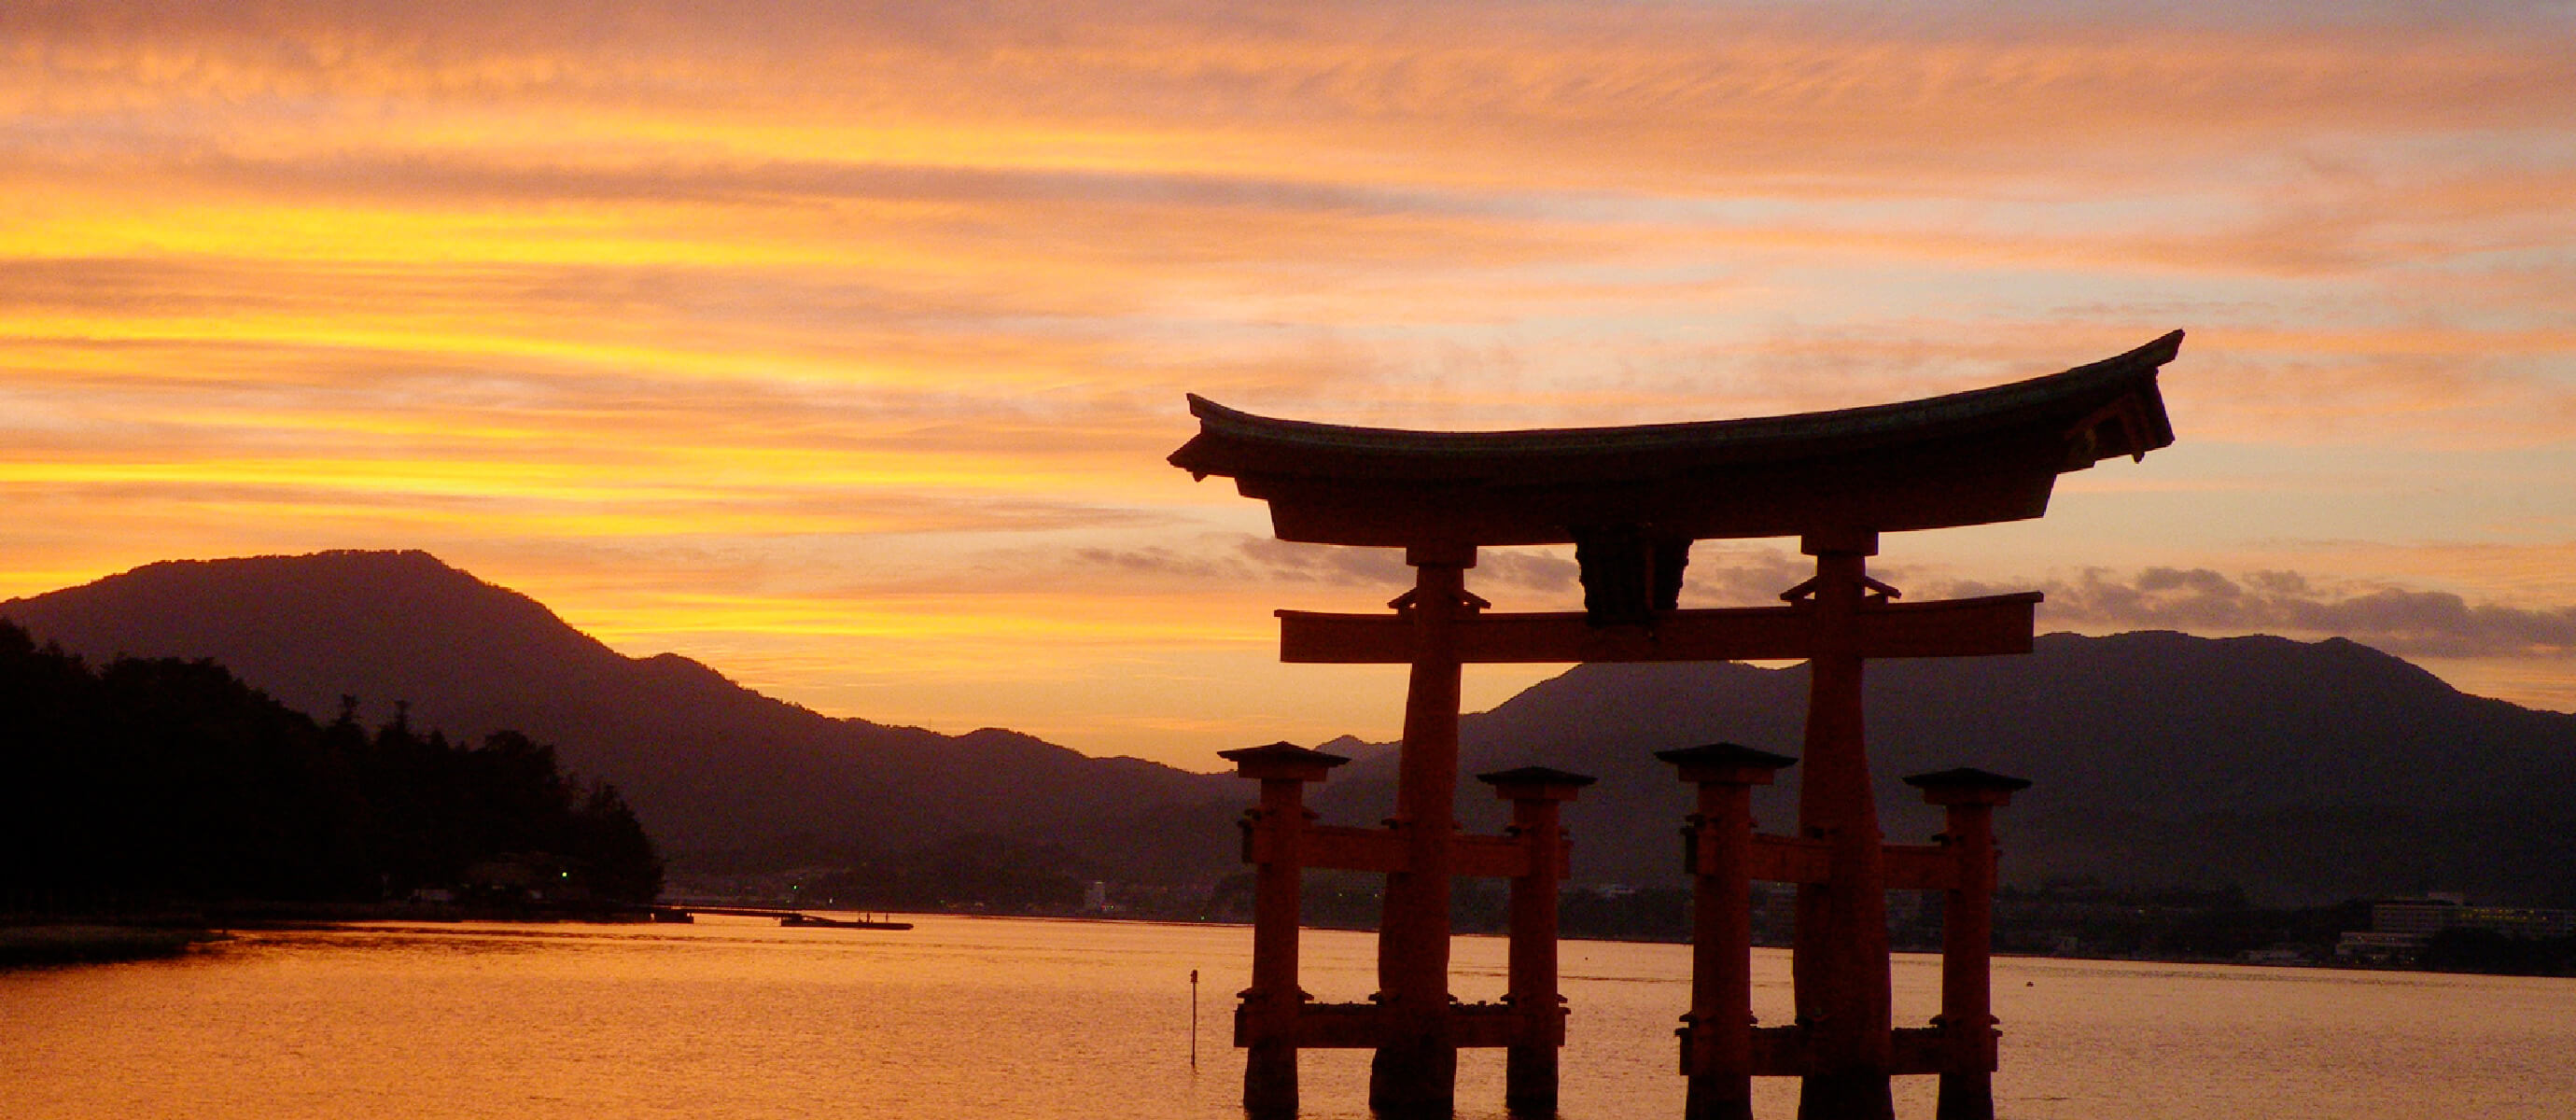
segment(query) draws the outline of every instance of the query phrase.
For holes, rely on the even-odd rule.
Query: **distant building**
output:
[[[465,894],[480,901],[532,902],[588,899],[589,889],[576,875],[581,861],[544,852],[507,853],[465,868],[460,884]]]
[[[2448,929],[2478,929],[2523,939],[2546,939],[2576,937],[2576,910],[2466,905],[2464,897],[2456,894],[2431,894],[2422,898],[2378,901],[2371,905],[2371,930],[2346,932],[2335,949],[2338,959],[2361,962],[2395,962],[2413,959],[2436,934]]]

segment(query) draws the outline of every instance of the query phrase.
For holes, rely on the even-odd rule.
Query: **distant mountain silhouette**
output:
[[[988,728],[957,736],[831,717],[743,689],[702,664],[674,654],[629,659],[567,625],[532,598],[479,581],[423,552],[340,552],[300,556],[157,563],[81,586],[0,604],[0,614],[95,661],[121,654],[215,659],[281,702],[328,720],[347,694],[363,698],[371,719],[406,701],[414,725],[472,737],[506,726],[555,745],[570,768],[617,783],[663,846],[681,859],[721,852],[759,852],[770,861],[826,856],[854,844],[907,845],[969,831],[1046,839],[1088,839],[1095,816],[1121,817],[1168,802],[1195,803],[1240,793],[1226,780],[1130,758],[1095,759],[1014,731]]]
[[[2160,631],[2101,637],[2042,635],[2031,656],[1873,662],[1866,671],[1869,744],[1878,802],[1891,842],[1920,842],[1939,830],[1939,816],[1900,777],[1965,764],[2035,780],[1999,817],[2008,883],[2091,876],[2112,884],[2242,886],[2259,899],[2292,903],[2441,888],[2492,898],[2576,904],[2576,718],[2462,694],[2413,664],[2343,639],[2308,644],[2275,637],[2207,639]],[[1802,750],[1806,670],[1713,664],[1579,666],[1462,723],[1462,770],[1468,773],[1542,762],[1602,778],[1567,810],[1579,876],[1634,881],[1672,880],[1687,793],[1651,750],[1725,740],[1796,756]],[[1357,760],[1315,800],[1329,817],[1373,821],[1391,799],[1391,758]],[[1794,832],[1798,768],[1755,799],[1765,830]],[[1500,804],[1472,784],[1460,793],[1461,818],[1482,829],[1500,826]]]
[[[1233,820],[1251,792],[1241,782],[1132,759],[1096,759],[1005,729],[953,735],[829,717],[754,693],[679,655],[629,659],[567,626],[539,604],[414,552],[341,552],[153,565],[79,587],[0,604],[0,614],[93,659],[126,654],[213,658],[285,703],[329,719],[344,693],[364,697],[373,720],[404,699],[416,724],[467,736],[506,726],[558,745],[568,766],[618,783],[656,837],[681,863],[732,850],[775,862],[980,832],[1064,843],[1117,873],[1191,879],[1236,869]],[[2241,885],[2259,899],[2289,903],[2439,888],[2522,902],[2576,904],[2576,717],[2463,695],[2412,664],[2350,642],[2133,633],[2107,638],[2043,635],[2029,657],[1873,662],[1867,675],[1871,759],[1890,841],[1921,841],[1939,822],[1900,776],[1967,763],[2036,781],[1999,819],[2008,883],[2089,876],[2117,885]],[[1686,792],[1651,750],[1721,740],[1799,754],[1805,670],[1718,664],[1578,666],[1462,723],[1463,773],[1541,762],[1601,776],[1567,812],[1580,878],[1675,883]],[[1345,737],[1322,747],[1356,759],[1314,795],[1328,820],[1374,825],[1392,806],[1393,751]],[[1765,829],[1792,830],[1798,769],[1755,799]],[[1500,804],[1470,779],[1459,792],[1460,818],[1480,830],[1500,827]]]

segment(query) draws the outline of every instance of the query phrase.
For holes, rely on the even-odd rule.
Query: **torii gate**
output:
[[[1894,1053],[1884,895],[1889,880],[1864,750],[1861,665],[1866,658],[2028,653],[2038,593],[1907,604],[1865,570],[1882,534],[2041,517],[2058,474],[2168,446],[2174,438],[2155,381],[2183,337],[2176,331],[2126,354],[2045,377],[1917,401],[1778,417],[1614,428],[1426,433],[1262,418],[1189,397],[1202,431],[1168,458],[1197,477],[1231,476],[1243,495],[1265,501],[1280,540],[1404,549],[1417,581],[1387,615],[1279,611],[1283,662],[1409,664],[1396,810],[1382,834],[1337,838],[1358,853],[1337,864],[1387,871],[1377,993],[1368,1005],[1308,1005],[1292,990],[1246,992],[1246,1046],[1287,1056],[1287,1100],[1293,1102],[1295,1045],[1373,1046],[1370,1106],[1386,1113],[1443,1113],[1453,1105],[1456,1047],[1499,1044],[1448,993],[1451,876],[1482,872],[1459,859],[1494,842],[1458,836],[1454,823],[1460,674],[1463,663],[1801,659],[1812,665],[1799,833],[1825,851],[1825,875],[1799,886],[1793,973],[1802,1044],[1775,1067],[1744,1072],[1802,1074],[1801,1120],[1889,1118]],[[1676,610],[1692,541],[1797,536],[1817,570],[1776,608]],[[1463,583],[1479,547],[1574,543],[1587,599],[1583,613],[1493,613]]]

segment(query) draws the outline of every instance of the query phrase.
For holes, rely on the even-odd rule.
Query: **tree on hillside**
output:
[[[414,731],[404,710],[371,735],[356,724],[354,697],[326,727],[250,688],[212,661],[119,659],[97,670],[53,647],[38,648],[22,629],[0,622],[0,851],[0,906],[62,901],[375,898],[461,882],[468,868],[506,856],[560,860],[571,884],[603,898],[642,903],[659,892],[662,866],[644,829],[611,786],[583,786],[560,770],[553,747],[504,730],[471,747]]]
[[[604,898],[646,903],[660,894],[665,867],[643,826],[612,783],[594,783],[571,821],[572,832],[566,850],[590,868],[593,890]]]

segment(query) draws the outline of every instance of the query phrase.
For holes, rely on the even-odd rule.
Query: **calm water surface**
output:
[[[910,932],[780,928],[759,919],[707,919],[694,926],[383,925],[322,932],[255,933],[180,961],[0,974],[0,1118],[513,1118],[1050,1117],[1235,1120],[1241,1062],[1228,1037],[1232,994],[1247,981],[1247,928],[932,917]],[[1997,1005],[2006,1033],[1998,1113],[2022,1120],[2447,1117],[2568,1120],[2576,1106],[2576,981],[2009,959],[1997,963]],[[1672,1029],[1685,1006],[1686,948],[1573,942],[1562,953],[1573,1020],[1564,1062],[1566,1120],[1680,1116]],[[1361,999],[1373,987],[1371,937],[1309,932],[1305,986],[1321,1000]],[[1307,1115],[1328,1120],[1364,1118],[1365,1053],[1310,1052],[1304,1064]],[[1491,1000],[1502,991],[1503,942],[1464,937],[1457,946],[1460,997]],[[1937,1009],[1937,960],[1903,956],[1896,966],[1898,1021],[1920,1024]],[[1461,1120],[1499,1118],[1500,1054],[1462,1055]],[[1756,953],[1757,1011],[1767,1023],[1788,1017],[1786,955]],[[1931,1079],[1900,1079],[1899,1116],[1930,1117]],[[1769,1083],[1759,1116],[1792,1116],[1795,1089]],[[1201,972],[1192,1067],[1192,968]]]

